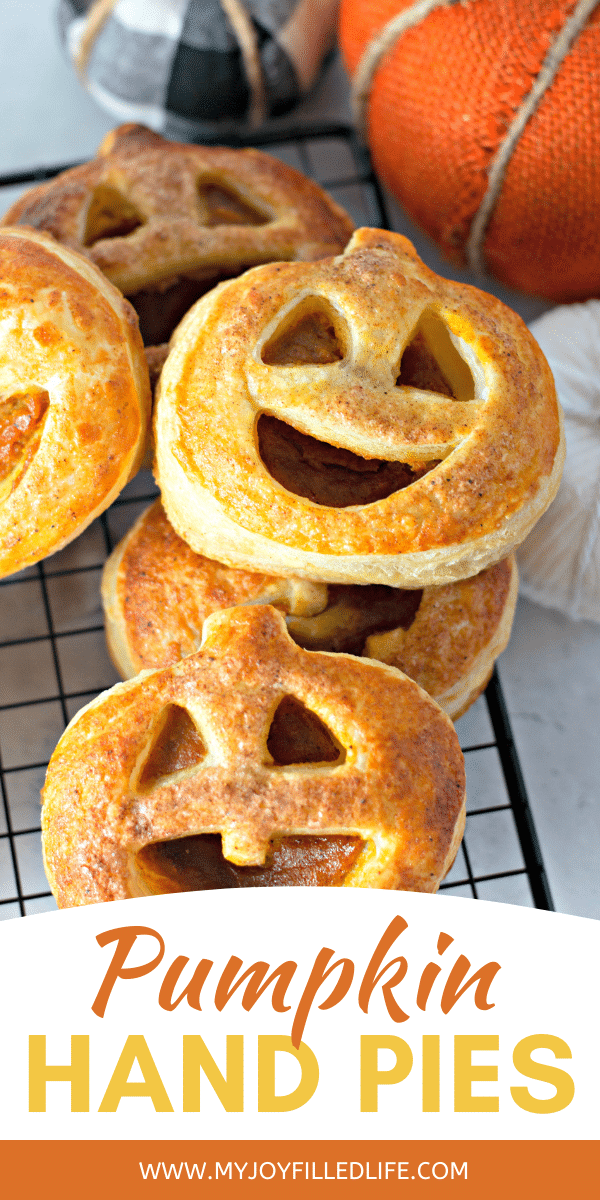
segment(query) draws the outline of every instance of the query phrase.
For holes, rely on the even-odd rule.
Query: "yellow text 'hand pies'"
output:
[[[239,567],[342,583],[373,583],[412,587],[447,583],[476,574],[518,545],[556,494],[565,447],[555,390],[547,362],[520,318],[494,298],[472,288],[443,280],[425,267],[406,238],[379,230],[358,230],[342,257],[313,264],[275,264],[257,268],[235,281],[221,285],[197,304],[179,326],[162,376],[156,418],[157,470],[165,509],[176,530],[198,552]]]
[[[0,576],[15,572],[56,551],[75,537],[113,501],[139,465],[148,433],[150,402],[148,373],[135,313],[126,300],[86,258],[55,242],[51,237],[24,228],[0,230]]]
[[[123,125],[106,136],[95,159],[29,191],[14,204],[4,220],[9,224],[27,224],[46,231],[63,243],[86,254],[131,301],[138,312],[144,344],[152,347],[167,341],[174,327],[195,301],[219,281],[241,273],[250,266],[276,260],[313,260],[342,251],[354,228],[347,214],[317,185],[275,158],[253,149],[238,150],[174,143],[139,125]]]
[[[105,568],[102,587],[108,645],[117,668],[125,679],[145,669],[170,665],[201,647],[203,621],[212,613],[239,604],[270,603],[284,613],[291,638],[307,649],[363,654],[398,667],[432,695],[453,720],[477,698],[488,679],[494,662],[508,642],[516,603],[518,579],[513,555],[471,579],[448,585],[415,590],[396,589],[380,585],[328,585],[292,577],[268,576],[228,567],[197,554],[174,532],[158,500],[144,513],[114,551]]]
[[[270,606],[244,606],[213,614],[206,622],[203,649],[176,664],[115,686],[81,711],[62,736],[48,767],[42,816],[45,863],[50,885],[61,907],[175,891],[248,886],[357,886],[434,892],[455,858],[464,827],[464,763],[452,722],[420,687],[392,667],[360,658],[304,651],[289,639],[282,615]]]

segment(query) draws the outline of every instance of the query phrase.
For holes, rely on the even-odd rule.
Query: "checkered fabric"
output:
[[[87,63],[85,84],[94,99],[120,121],[138,121],[168,135],[190,140],[208,131],[229,126],[243,128],[251,97],[239,45],[218,0],[118,0],[95,38]],[[268,116],[284,115],[300,98],[300,87],[294,66],[277,41],[277,33],[288,21],[298,5],[298,0],[243,0],[256,32],[266,94]],[[60,0],[58,11],[60,35],[72,61],[76,63],[93,0]]]

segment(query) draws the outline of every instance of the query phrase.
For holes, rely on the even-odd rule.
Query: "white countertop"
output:
[[[600,918],[600,734],[598,717],[600,684],[600,628],[590,623],[577,623],[521,599],[511,642],[501,661],[500,672],[555,906],[561,912]],[[61,52],[54,23],[54,0],[0,0],[3,64],[0,80],[2,119],[0,126],[0,173],[84,159],[91,156],[101,138],[114,122],[86,96]],[[301,109],[305,120],[348,118],[346,90],[340,66],[336,63],[318,92]],[[394,227],[411,237],[427,264],[444,275],[476,282],[468,273],[456,273],[393,204]],[[547,306],[502,289],[490,280],[485,286],[514,307],[529,321]],[[0,191],[0,211],[4,211],[21,188]]]

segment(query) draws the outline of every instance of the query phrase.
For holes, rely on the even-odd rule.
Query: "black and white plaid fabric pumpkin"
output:
[[[337,0],[60,0],[58,14],[62,40],[84,84],[95,100],[118,120],[141,122],[161,132],[188,139],[215,129],[255,127],[267,118],[285,114],[311,86],[335,38]]]

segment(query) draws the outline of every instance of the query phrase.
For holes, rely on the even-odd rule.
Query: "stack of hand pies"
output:
[[[76,457],[95,466],[111,463],[97,412],[102,395],[110,393],[113,437],[132,391],[148,409],[148,375],[128,296],[140,316],[148,359],[157,376],[154,440],[161,499],[141,517],[107,563],[103,584],[109,648],[125,681],[91,703],[70,724],[51,759],[44,791],[44,850],[49,881],[61,907],[171,891],[253,886],[361,886],[434,892],[452,864],[464,829],[464,766],[452,722],[481,692],[510,633],[517,588],[513,552],[558,490],[564,452],[559,410],[549,368],[521,319],[490,296],[434,276],[403,237],[377,229],[352,232],[348,218],[313,184],[261,154],[172,145],[137,127],[127,127],[108,138],[96,160],[25,196],[6,218],[42,231],[6,230],[0,240],[26,244],[33,271],[41,252],[59,259],[60,280],[31,284],[35,321],[23,295],[17,329],[36,345],[30,378],[9,384],[12,406],[1,430],[8,501],[24,486],[50,436],[65,448],[50,379],[41,372],[39,344],[65,373],[90,327],[83,300],[62,301],[66,270],[97,289],[104,322],[94,370],[106,359],[109,379],[93,381],[94,415],[78,412]],[[145,442],[142,416],[102,500],[93,495],[83,525],[105,507],[137,466]],[[9,571],[65,544],[64,530],[44,547],[40,534],[21,559],[8,547]],[[42,296],[64,317],[57,349],[56,321],[39,314]]]

